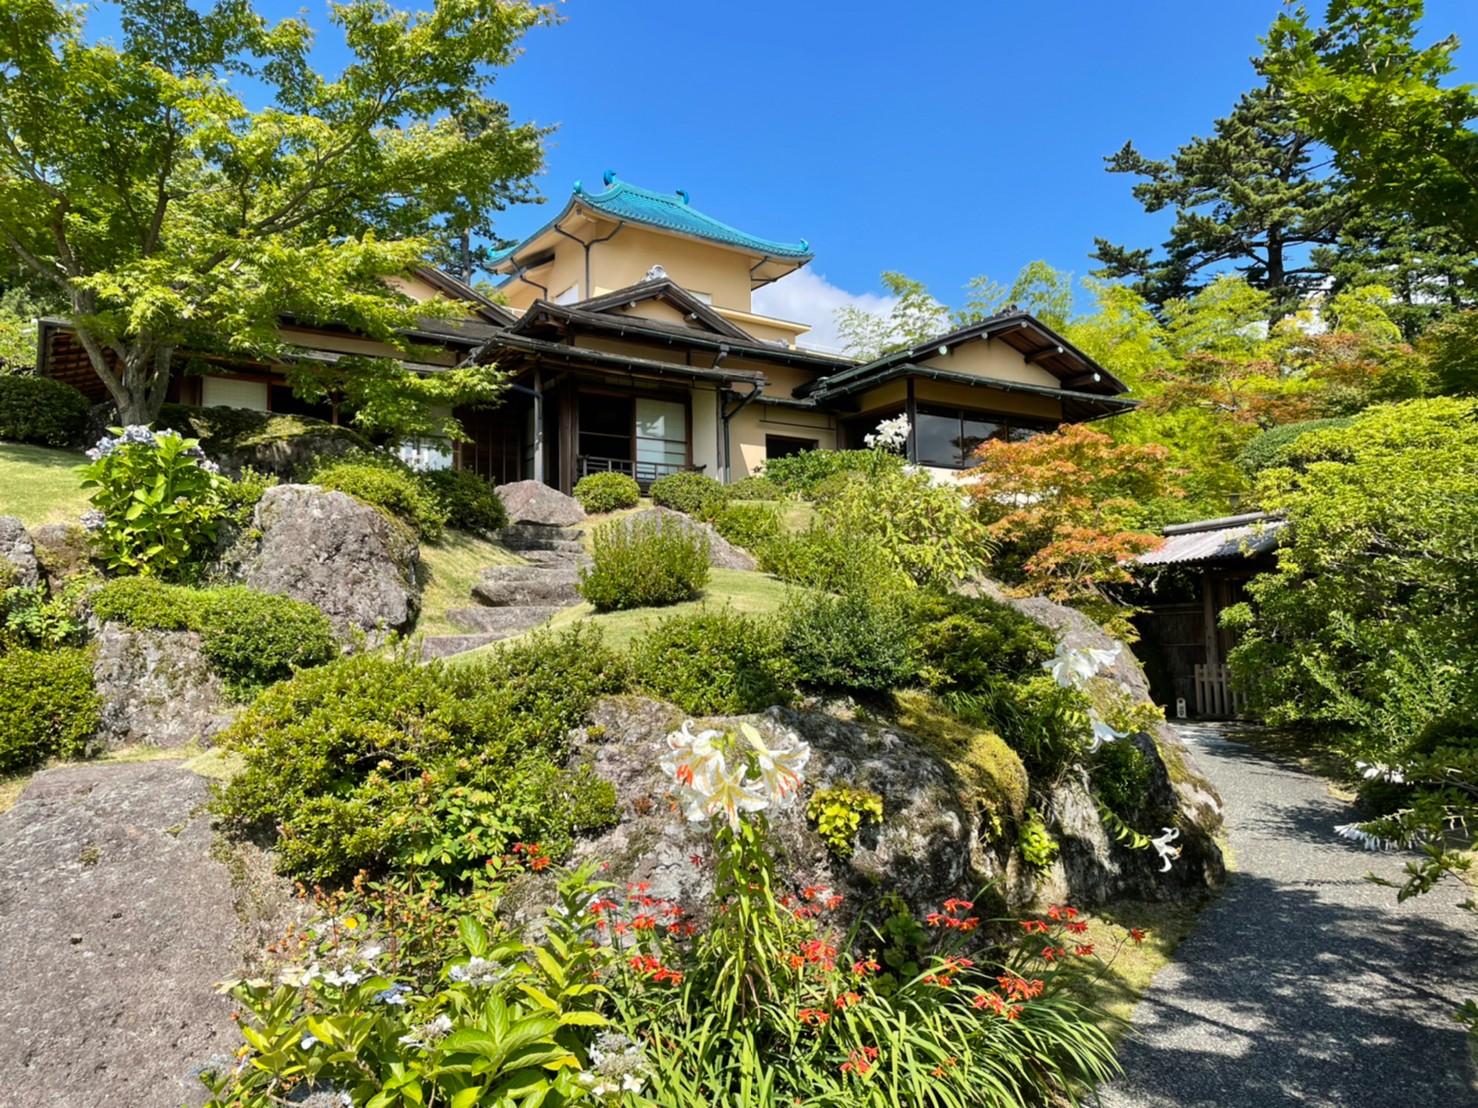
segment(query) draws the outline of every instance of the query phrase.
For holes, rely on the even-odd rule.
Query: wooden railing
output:
[[[625,474],[634,478],[644,493],[648,490],[651,484],[659,478],[680,472],[703,472],[705,466],[692,466],[668,463],[647,462],[591,456],[578,456],[576,460],[578,477],[583,477],[591,474],[612,472]]]
[[[1229,666],[1223,664],[1213,665],[1197,664],[1194,668],[1196,711],[1200,717],[1229,718],[1245,715],[1247,706],[1246,694],[1231,689],[1232,672]]]

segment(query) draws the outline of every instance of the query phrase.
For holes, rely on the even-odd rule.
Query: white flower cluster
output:
[[[410,1033],[400,1036],[398,1041],[403,1044],[414,1046],[424,1050],[429,1050],[452,1030],[452,1020],[445,1014],[441,1014]]]
[[[448,970],[448,977],[452,982],[465,983],[476,985],[489,985],[496,984],[509,974],[511,968],[480,957],[472,957],[467,963],[454,966]]]
[[[1366,780],[1379,779],[1392,784],[1405,784],[1404,774],[1400,770],[1378,763],[1368,763],[1361,761],[1356,761],[1356,768],[1360,770]]]
[[[605,1032],[598,1037],[588,1050],[593,1069],[581,1072],[575,1080],[596,1098],[625,1093],[640,1094],[644,1086],[645,1060],[640,1048],[634,1041],[616,1032]]]
[[[1380,837],[1368,831],[1359,823],[1349,823],[1334,827],[1335,833],[1341,837],[1356,843],[1368,851],[1388,851],[1401,846],[1397,842]]]
[[[910,424],[906,416],[902,415],[880,422],[875,430],[864,437],[864,443],[869,449],[901,450],[906,443],[910,432]]]
[[[1059,642],[1053,658],[1043,664],[1059,686],[1083,691],[1090,680],[1115,664],[1122,647],[1118,644],[1111,650],[1086,648],[1075,650],[1068,648],[1065,642]],[[1096,751],[1103,743],[1126,737],[1127,733],[1117,731],[1099,717],[1094,710],[1089,711],[1093,738],[1088,752]]]
[[[724,751],[725,733],[712,729],[693,734],[691,719],[666,738],[671,751],[660,760],[663,771],[675,781],[677,796],[689,821],[703,822],[721,813],[728,819],[731,829],[737,830],[741,813],[785,808],[795,799],[804,780],[803,771],[810,756],[810,747],[793,732],[783,731],[779,740],[767,742],[757,728],[742,722],[739,731],[750,749]]]

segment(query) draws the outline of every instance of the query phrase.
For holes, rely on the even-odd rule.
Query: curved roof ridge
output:
[[[613,171],[607,171],[604,177],[605,190],[594,193],[585,190],[580,180],[575,182],[573,192],[578,201],[606,214],[728,244],[752,249],[779,257],[794,258],[809,258],[813,256],[808,241],[803,239],[796,243],[786,243],[749,234],[692,208],[688,193],[683,190],[661,193],[632,184],[622,179]]]

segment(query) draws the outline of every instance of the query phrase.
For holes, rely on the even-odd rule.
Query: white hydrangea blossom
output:
[[[503,979],[510,972],[510,968],[480,957],[471,957],[467,963],[454,966],[448,970],[448,979],[454,982],[478,985],[492,985]]]
[[[691,720],[667,736],[669,751],[661,760],[661,768],[675,783],[677,797],[689,821],[704,822],[722,813],[736,831],[743,812],[756,812],[787,807],[798,795],[811,748],[794,733],[783,729],[779,739],[766,740],[754,726],[741,723],[740,734],[748,746],[748,751],[734,751],[732,763],[718,743],[725,737],[722,732],[709,729],[694,734]]]
[[[864,443],[869,449],[901,450],[906,443],[910,432],[910,424],[906,416],[901,415],[894,418],[880,422],[875,431],[864,436]]]
[[[575,1081],[599,1099],[624,1093],[641,1094],[645,1083],[646,1061],[640,1047],[632,1040],[618,1032],[605,1032],[587,1049],[593,1069],[580,1072]]]
[[[400,1043],[417,1047],[424,1050],[428,1050],[452,1030],[452,1022],[449,1016],[443,1013],[414,1031],[399,1037]]]

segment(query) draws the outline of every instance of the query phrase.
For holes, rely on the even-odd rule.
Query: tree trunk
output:
[[[143,339],[127,345],[112,343],[105,349],[88,328],[78,326],[75,333],[88,354],[91,366],[105,385],[117,409],[119,423],[124,426],[151,424],[157,418],[167,391],[172,359],[172,347]],[[107,355],[109,351],[114,355],[111,366]]]

